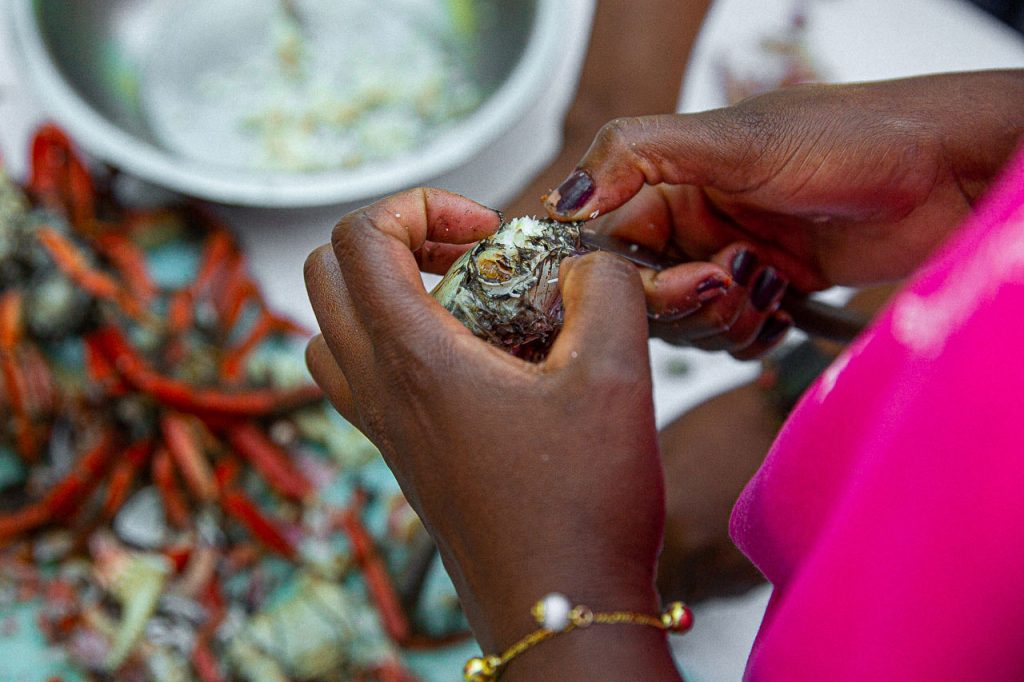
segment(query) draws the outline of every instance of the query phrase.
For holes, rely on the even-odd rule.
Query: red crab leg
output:
[[[43,498],[54,519],[61,520],[74,514],[80,501],[98,485],[106,468],[116,452],[113,432],[106,432],[94,447],[79,458],[73,470]]]
[[[29,412],[36,415],[49,413],[53,411],[56,401],[53,378],[46,360],[41,351],[34,345],[22,346],[22,360],[27,391]]]
[[[173,573],[180,574],[186,570],[196,553],[195,546],[186,540],[184,542],[165,547],[161,553],[171,562]],[[175,589],[180,585],[180,581],[175,585]]]
[[[107,432],[93,448],[80,457],[72,471],[52,488],[41,500],[10,514],[0,515],[0,544],[4,544],[15,536],[32,530],[53,520],[63,520],[74,513],[81,500],[98,485],[104,470],[115,452],[113,433]]]
[[[295,466],[287,452],[271,440],[255,422],[239,422],[229,426],[226,431],[227,439],[236,453],[255,468],[272,488],[283,496],[298,500],[308,497],[313,491],[313,486]]]
[[[128,391],[128,387],[115,369],[112,363],[107,359],[94,336],[88,336],[84,338],[85,360],[85,367],[86,373],[90,380],[101,388],[106,395],[117,396],[122,395]]]
[[[242,372],[244,362],[255,348],[271,333],[275,330],[274,321],[266,312],[262,312],[256,323],[252,327],[246,337],[236,346],[227,350],[221,363],[219,373],[222,380],[229,382],[238,381]]]
[[[351,507],[340,516],[340,523],[349,538],[356,561],[361,565],[369,592],[377,606],[377,610],[386,633],[396,642],[406,641],[410,634],[410,624],[400,604],[399,598],[383,560],[378,553],[372,538],[361,519],[362,496],[358,494]]]
[[[95,242],[100,251],[114,266],[120,274],[132,296],[143,307],[147,307],[157,293],[157,288],[150,276],[146,262],[145,255],[138,246],[122,234],[111,232],[106,232],[96,238]]]
[[[177,593],[190,598],[197,598],[210,583],[216,580],[217,568],[221,558],[221,551],[212,545],[201,542],[190,549],[187,559],[182,565],[180,577],[172,589]]]
[[[107,491],[102,510],[102,518],[109,519],[119,510],[130,493],[137,474],[151,453],[152,443],[146,439],[135,443],[127,448],[122,458],[115,464],[108,484]]]
[[[37,502],[14,512],[0,515],[0,547],[4,546],[14,537],[33,530],[47,523],[51,518],[50,512],[41,502]]]
[[[161,497],[167,517],[171,524],[179,529],[189,527],[190,519],[187,502],[175,479],[173,462],[169,453],[165,448],[160,448],[153,454],[152,465],[152,474],[154,483]]]
[[[239,473],[239,465],[229,460],[221,460],[216,467],[215,476],[221,488],[220,503],[225,512],[246,527],[255,538],[268,548],[288,558],[295,558],[296,550],[281,528],[272,520],[262,514],[254,502],[243,493],[232,487]]]
[[[222,682],[226,679],[220,667],[219,660],[210,647],[210,635],[201,635],[195,639],[191,660],[197,676],[201,682]]]
[[[283,333],[295,334],[306,337],[313,337],[313,332],[304,326],[284,316],[277,315],[269,311],[265,302],[260,302],[264,309],[264,313],[272,318],[274,329]]]
[[[295,408],[322,399],[323,395],[319,388],[312,384],[290,389],[260,389],[232,392],[196,388],[185,383],[157,374],[131,346],[117,328],[109,326],[95,331],[94,336],[108,359],[113,362],[129,383],[139,390],[150,395],[163,404],[179,411],[206,416],[260,417]]]
[[[182,289],[175,292],[170,299],[168,311],[168,331],[172,334],[180,334],[192,327],[194,319],[193,297],[190,289]]]
[[[15,290],[10,290],[0,295],[0,351],[11,352],[19,345],[23,336],[22,313],[23,299],[21,293]]]
[[[259,293],[257,287],[248,277],[244,260],[238,257],[232,265],[227,281],[220,290],[221,295],[216,298],[216,304],[220,316],[222,329],[231,330],[235,325],[247,302],[255,297],[258,301]]]
[[[214,474],[217,484],[221,489],[233,486],[241,472],[241,468],[239,464],[232,459],[222,459],[215,465]]]
[[[294,559],[296,555],[295,547],[276,523],[261,513],[255,503],[243,493],[233,488],[223,491],[220,501],[223,508],[227,514],[237,520],[251,532],[253,536],[268,548],[290,559]]]
[[[195,319],[193,295],[190,289],[180,289],[170,296],[167,315],[167,325],[168,340],[164,349],[164,362],[169,366],[176,366],[187,354],[188,350],[184,336],[193,327]]]
[[[300,325],[286,318],[274,315],[261,302],[262,308],[258,318],[249,331],[246,337],[237,345],[226,352],[220,367],[220,375],[222,379],[229,382],[238,380],[244,367],[244,362],[248,357],[270,333],[294,333],[309,337],[311,333]]]
[[[159,234],[161,225],[165,223],[178,224],[183,221],[179,208],[172,206],[163,206],[152,208],[124,208],[121,212],[118,231],[126,235],[137,235],[141,233]]]
[[[226,229],[221,228],[215,230],[207,237],[204,247],[201,262],[195,278],[190,288],[195,294],[201,294],[213,281],[221,270],[228,265],[237,252],[235,247],[234,240]]]
[[[2,367],[5,385],[11,399],[11,408],[14,419],[15,439],[15,448],[20,457],[27,462],[34,462],[38,459],[41,443],[37,437],[29,416],[25,399],[27,389],[25,376],[14,357],[10,355],[5,355],[0,360]]]
[[[211,501],[216,497],[217,491],[212,469],[198,441],[196,432],[189,420],[181,414],[165,413],[161,419],[161,429],[168,449],[179,471],[194,495],[202,501]]]
[[[94,297],[110,301],[116,304],[130,316],[137,319],[142,317],[143,311],[138,300],[133,298],[109,275],[90,266],[80,251],[72,242],[55,230],[47,226],[37,228],[36,234],[38,241],[48,252],[59,269],[70,279]]]
[[[214,655],[210,645],[210,640],[222,621],[226,611],[226,605],[215,576],[207,582],[200,601],[206,609],[209,615],[207,619],[202,625],[197,635],[192,657],[193,665],[198,676],[202,682],[222,682],[225,678],[220,666],[218,658]]]
[[[23,335],[22,320],[22,297],[19,291],[11,290],[0,296],[0,368],[11,409],[16,437],[16,449],[23,458],[29,461],[34,461],[38,454],[39,444],[35,437],[26,403],[28,390],[27,379],[23,372],[23,365],[20,361],[17,351]]]
[[[95,191],[89,171],[74,152],[69,138],[61,129],[52,124],[45,124],[38,129],[31,143],[31,170],[27,187],[30,193],[48,207],[68,216],[73,224],[80,230],[88,231],[92,226],[95,215]]]

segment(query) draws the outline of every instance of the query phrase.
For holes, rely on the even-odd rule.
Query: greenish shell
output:
[[[530,355],[543,354],[553,341],[563,322],[562,300],[558,284],[559,265],[563,259],[587,251],[580,243],[580,223],[560,223],[528,217],[519,217],[502,224],[495,234],[483,240],[456,261],[442,280],[430,293],[475,335],[495,345],[520,354],[526,348]]]

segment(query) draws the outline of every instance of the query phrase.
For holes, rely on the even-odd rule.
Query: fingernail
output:
[[[730,284],[718,277],[713,276],[707,278],[699,283],[696,289],[697,298],[702,304],[715,299],[725,294]]]
[[[593,194],[595,189],[591,176],[585,171],[577,168],[557,189],[559,198],[554,210],[561,214],[568,214],[577,210],[585,204]]]
[[[731,270],[733,277],[737,284],[744,286],[748,284],[756,266],[758,260],[756,255],[747,249],[743,249],[735,254],[731,263]]]
[[[779,276],[776,270],[770,266],[764,268],[754,283],[751,298],[751,303],[756,310],[767,311],[778,299],[787,285],[786,280]]]
[[[757,341],[759,345],[770,346],[774,344],[778,341],[788,332],[792,325],[792,321],[788,316],[782,315],[772,315],[765,320],[757,336]]]

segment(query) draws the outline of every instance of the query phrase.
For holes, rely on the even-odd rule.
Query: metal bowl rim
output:
[[[565,25],[558,14],[565,11],[558,0],[537,0],[537,12],[520,60],[496,91],[469,115],[421,148],[374,166],[309,173],[261,172],[219,167],[178,156],[125,132],[89,105],[62,76],[46,48],[33,11],[34,0],[20,0],[10,4],[17,52],[40,97],[83,149],[126,171],[172,190],[227,204],[283,208],[313,207],[344,203],[381,195],[437,177],[466,163],[521,118],[548,74],[561,38],[558,27]]]

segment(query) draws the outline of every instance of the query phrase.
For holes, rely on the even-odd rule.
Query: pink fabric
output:
[[[748,663],[748,680],[1024,680],[1024,399],[1024,154],[1018,154],[981,208],[892,303],[883,317],[833,364],[801,400],[764,463],[735,506],[730,526],[734,539],[773,584],[774,592]]]

